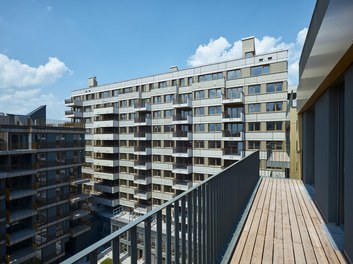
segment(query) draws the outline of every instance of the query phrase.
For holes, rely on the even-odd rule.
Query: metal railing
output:
[[[65,264],[73,263],[85,259],[92,263],[97,263],[99,250],[111,244],[113,263],[120,263],[121,252],[129,255],[131,263],[137,264],[140,248],[142,248],[144,263],[151,263],[153,256],[156,263],[173,263],[216,263],[221,261],[250,197],[259,181],[259,153],[255,152],[244,159],[232,165],[198,185],[193,187],[162,205],[126,225],[63,262]],[[165,211],[165,222],[162,215]],[[127,251],[123,250],[126,246],[127,239]]]

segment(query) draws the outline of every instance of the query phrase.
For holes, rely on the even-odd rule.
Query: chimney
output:
[[[170,69],[173,73],[174,72],[178,71],[178,66],[171,66]]]
[[[256,55],[255,48],[255,41],[254,37],[250,37],[242,39],[242,56],[243,58],[247,58],[252,57]]]
[[[96,76],[91,76],[93,77],[89,77],[88,80],[88,85],[89,89],[90,87],[94,87],[98,86],[97,79],[96,81]]]

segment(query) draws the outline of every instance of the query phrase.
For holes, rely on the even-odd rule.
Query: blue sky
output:
[[[315,0],[281,1],[221,1],[184,1],[128,0],[123,1],[63,0],[59,1],[29,0],[0,0],[0,112],[25,114],[41,104],[48,104],[48,119],[63,119],[65,107],[63,100],[70,97],[71,90],[85,87],[89,76],[95,75],[101,84],[169,71],[169,66],[176,65],[183,68],[238,57],[240,39],[254,35],[257,39],[257,52],[270,51],[283,48],[290,50],[290,83],[296,85],[296,65],[315,4]]]

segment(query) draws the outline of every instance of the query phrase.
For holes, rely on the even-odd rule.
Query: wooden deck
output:
[[[283,179],[263,178],[254,200],[240,237],[232,257],[231,263],[317,263],[321,264],[328,263],[347,263],[342,253],[333,247],[323,227],[324,221],[307,192],[305,187],[301,181],[297,180]]]

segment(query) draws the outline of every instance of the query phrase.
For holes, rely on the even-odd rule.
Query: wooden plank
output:
[[[271,194],[272,189],[273,181],[268,181],[268,186],[266,191],[266,195],[264,201],[261,218],[260,223],[261,223],[258,230],[258,235],[265,236],[266,234],[267,222],[269,210],[269,206],[270,202]]]
[[[322,225],[316,216],[315,218],[312,218],[317,232],[321,242],[323,250],[324,250],[329,263],[340,263],[336,254],[329,240],[328,239],[326,234],[324,230],[323,229]]]
[[[297,216],[298,224],[301,237],[304,250],[305,254],[306,261],[309,263],[317,263],[313,248],[311,242],[306,226],[303,216]]]
[[[322,247],[314,247],[314,250],[318,263],[323,264],[329,264],[328,260],[327,259],[324,251]]]
[[[262,263],[273,263],[273,250],[274,244],[273,237],[267,237],[266,235],[265,240],[263,255]],[[271,215],[271,212],[270,213]]]
[[[257,208],[261,208],[262,210],[264,203],[267,192],[268,187],[269,185],[269,181],[270,183],[269,179],[266,179],[264,183],[264,185],[263,190],[259,199],[259,201],[257,205]]]
[[[282,201],[281,188],[281,184],[279,180],[276,181],[278,181],[277,186],[278,186],[276,192],[276,199],[275,222],[275,238],[279,239],[283,239],[282,220]]]
[[[230,263],[232,264],[236,264],[239,263],[243,252],[246,241],[248,236],[248,232],[246,231],[242,231],[241,235],[236,246],[236,248],[234,252]]]
[[[272,189],[271,198],[270,207],[270,211],[275,211],[276,205],[276,201],[275,203],[276,198],[277,186],[277,181],[273,180],[272,181]]]
[[[305,263],[305,257],[303,248],[302,244],[298,243],[293,243],[293,247],[294,253],[295,263],[301,264],[299,263]]]
[[[284,263],[283,254],[283,240],[275,238],[274,239],[274,248],[273,263],[283,264]]]
[[[290,220],[291,234],[293,243],[297,243],[301,244],[301,239],[299,231],[299,229],[295,212],[293,201],[290,188],[291,188],[290,181],[286,181],[286,191],[288,204],[289,220]]]
[[[335,250],[335,252],[337,256],[337,257],[339,260],[341,264],[345,264],[349,262],[347,260],[343,253],[339,250]]]
[[[251,263],[260,263],[262,262],[262,258],[264,247],[264,243],[265,237],[261,235],[257,235],[254,249],[251,260]]]
[[[311,218],[312,217],[316,217],[316,212],[312,206],[311,202],[311,198],[309,194],[307,192],[306,188],[303,183],[302,181],[296,180],[295,182],[301,192],[303,199],[306,205],[306,207]]]

